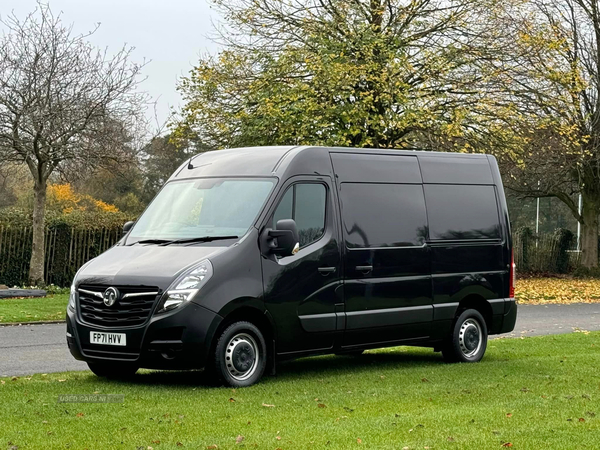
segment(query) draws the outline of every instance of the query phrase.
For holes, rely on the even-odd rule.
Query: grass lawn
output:
[[[63,320],[65,317],[69,294],[58,295],[42,298],[0,299],[0,323],[30,322],[34,321]]]
[[[0,380],[0,448],[144,449],[232,449],[237,448],[286,449],[497,449],[510,447],[516,449],[596,449],[600,447],[600,332],[490,341],[489,352],[481,363],[448,365],[430,350],[403,347],[370,352],[360,357],[321,357],[281,363],[276,377],[266,377],[262,383],[246,389],[214,388],[202,383],[202,374],[198,372],[141,372],[130,383],[98,379],[89,372],[75,372]],[[58,394],[94,394],[124,394],[124,403],[102,404],[78,403],[57,403]]]

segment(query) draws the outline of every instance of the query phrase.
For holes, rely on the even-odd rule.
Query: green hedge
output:
[[[89,260],[97,256],[111,247],[122,237],[122,227],[78,229],[63,223],[46,227],[46,234],[45,283],[60,286],[69,286],[78,268]],[[31,255],[32,232],[30,226],[0,225],[0,284],[5,284],[9,286],[19,286],[26,285],[28,281],[28,274]]]
[[[45,283],[61,286],[69,286],[76,272],[81,265],[113,246],[122,236],[122,224],[133,218],[121,213],[90,213],[83,211],[78,211],[68,214],[48,213],[46,219],[46,233]],[[13,208],[0,209],[0,284],[11,286],[27,285],[32,242],[31,213]]]

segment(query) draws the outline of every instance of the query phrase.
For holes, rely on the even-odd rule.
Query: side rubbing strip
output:
[[[383,309],[362,311],[355,311],[346,313],[346,330],[390,326],[417,323],[432,321],[433,309],[432,305],[425,305],[412,307]]]
[[[319,314],[299,316],[302,328],[307,332],[321,332],[336,331],[336,326],[337,320],[336,313],[328,313],[324,314]]]

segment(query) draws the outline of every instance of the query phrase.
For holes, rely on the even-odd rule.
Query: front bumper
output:
[[[215,332],[223,318],[217,314],[192,302],[174,311],[163,315],[153,316],[146,324],[136,327],[119,328],[103,327],[82,322],[73,311],[67,310],[67,342],[71,353],[76,359],[88,362],[133,362],[141,368],[158,369],[198,369],[204,367]],[[125,333],[127,337],[127,346],[123,347],[109,346],[90,343],[90,331],[97,331],[113,333]]]

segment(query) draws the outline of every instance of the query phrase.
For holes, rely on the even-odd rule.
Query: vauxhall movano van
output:
[[[73,357],[85,361],[96,375],[110,377],[132,375],[140,368],[163,369],[205,369],[219,381],[232,386],[247,386],[257,382],[266,371],[273,374],[277,360],[324,353],[359,355],[366,349],[402,345],[431,347],[452,362],[477,362],[484,356],[488,335],[512,331],[515,325],[514,270],[509,219],[497,161],[490,155],[365,149],[308,147],[266,147],[212,151],[198,155],[179,167],[136,222],[124,225],[125,235],[117,245],[80,268],[73,281],[67,312],[67,342]]]

